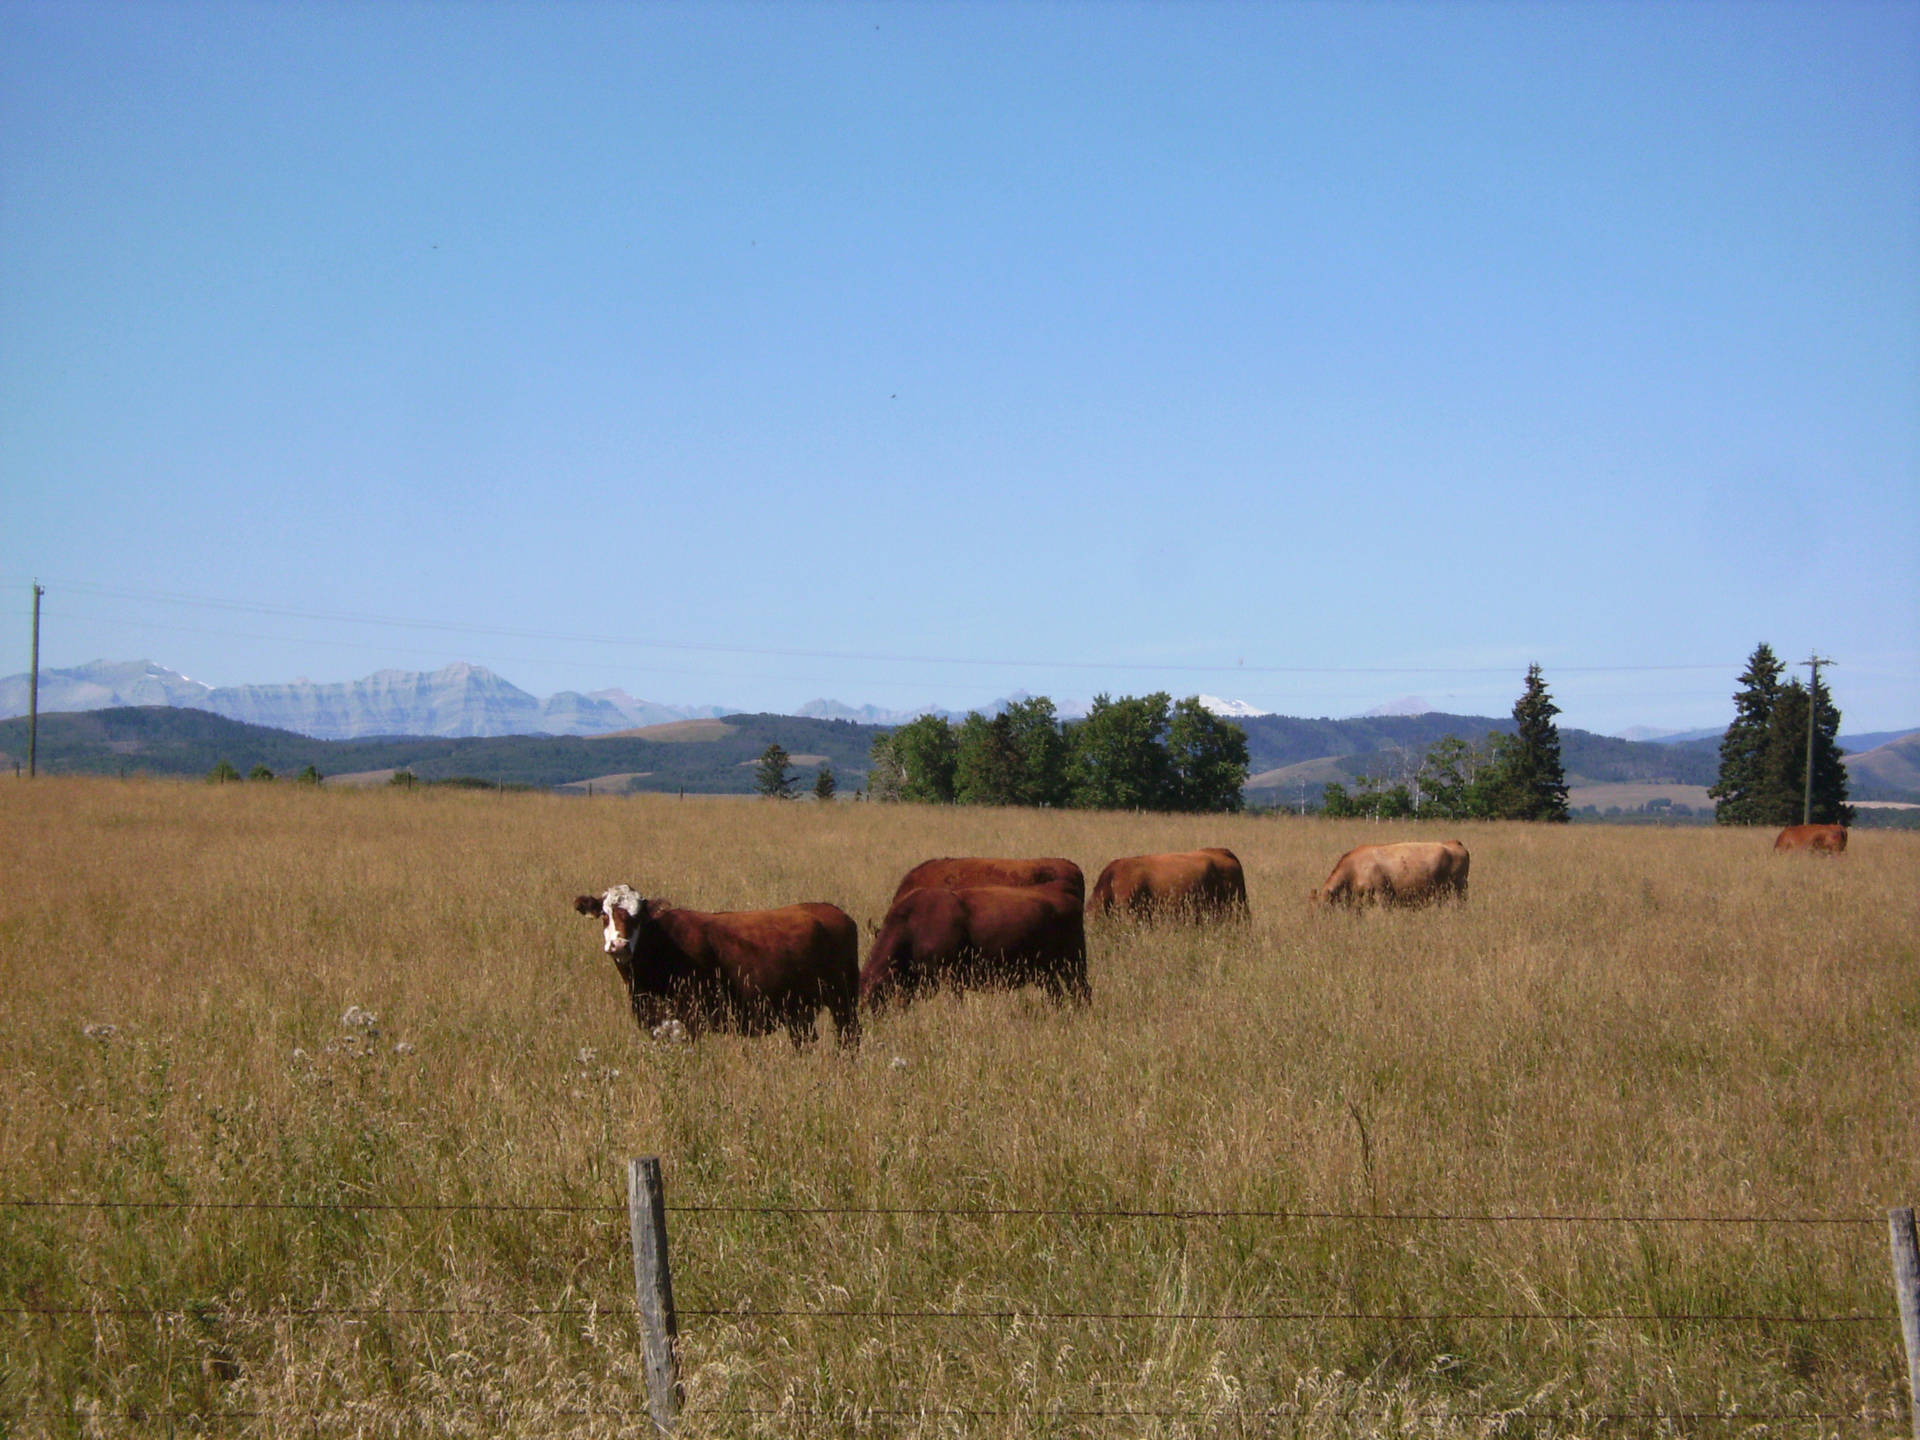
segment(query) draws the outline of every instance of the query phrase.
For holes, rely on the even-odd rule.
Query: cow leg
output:
[[[817,1019],[815,1011],[809,1008],[789,1015],[786,1025],[792,1045],[796,1051],[806,1046],[814,1044],[818,1040]]]
[[[861,1041],[861,1025],[856,998],[850,997],[843,1001],[836,1001],[829,1008],[835,1026],[837,1044],[844,1049],[857,1049]]]

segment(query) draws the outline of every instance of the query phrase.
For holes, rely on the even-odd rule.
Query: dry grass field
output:
[[[650,1434],[625,1224],[624,1158],[658,1154],[665,1170],[690,1435],[1266,1436],[1899,1435],[1909,1422],[1883,1215],[1920,1192],[1920,835],[1862,832],[1839,861],[1773,857],[1770,832],[1451,826],[1474,853],[1466,906],[1354,915],[1309,913],[1304,897],[1349,844],[1422,833],[1355,822],[1056,813],[48,780],[0,786],[0,1435],[604,1436]],[[1034,991],[945,997],[872,1020],[857,1054],[721,1036],[679,1046],[641,1036],[574,895],[622,881],[701,909],[831,899],[866,926],[909,864],[937,853],[1068,854],[1092,873],[1116,854],[1228,844],[1246,863],[1254,923],[1206,930],[1101,925],[1091,932],[1093,1006],[1058,1011]]]

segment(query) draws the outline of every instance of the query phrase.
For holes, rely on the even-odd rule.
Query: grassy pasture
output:
[[[1468,905],[1407,913],[1309,914],[1303,898],[1351,843],[1420,835],[1418,825],[745,802],[40,779],[0,794],[0,1435],[647,1435],[624,1214],[624,1156],[661,1155],[670,1205],[1083,1213],[795,1215],[701,1208],[670,1213],[691,1435],[1885,1435],[1905,1432],[1905,1380],[1886,1258],[1884,1207],[1920,1197],[1920,836],[1861,832],[1839,861],[1772,857],[1770,832],[1457,825],[1475,858]],[[1227,844],[1246,862],[1254,923],[1216,930],[1095,926],[1090,1010],[1056,1010],[1034,992],[946,997],[873,1021],[858,1055],[723,1037],[672,1047],[639,1036],[575,895],[620,880],[702,909],[826,899],[876,921],[900,872],[935,853],[1068,854],[1093,873],[1114,855]],[[1834,1225],[1373,1219],[1366,1216],[1834,1216]],[[61,1208],[18,1201],[249,1202],[237,1208]],[[1288,1210],[1290,1218],[1115,1216],[1114,1211]]]

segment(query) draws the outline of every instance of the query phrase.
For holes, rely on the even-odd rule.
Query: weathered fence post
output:
[[[1895,1285],[1901,1316],[1909,1378],[1913,1433],[1920,1440],[1920,1245],[1916,1241],[1915,1211],[1910,1206],[1889,1210],[1890,1235]]]
[[[629,1159],[628,1170],[630,1232],[638,1307],[643,1322],[650,1410],[656,1425],[665,1433],[674,1431],[682,1399],[677,1360],[677,1319],[673,1301],[660,1164],[657,1156]]]

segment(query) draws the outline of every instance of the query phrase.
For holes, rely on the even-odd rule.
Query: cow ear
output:
[[[598,915],[602,913],[602,900],[598,897],[587,895],[579,895],[574,902],[576,910],[582,914]]]

